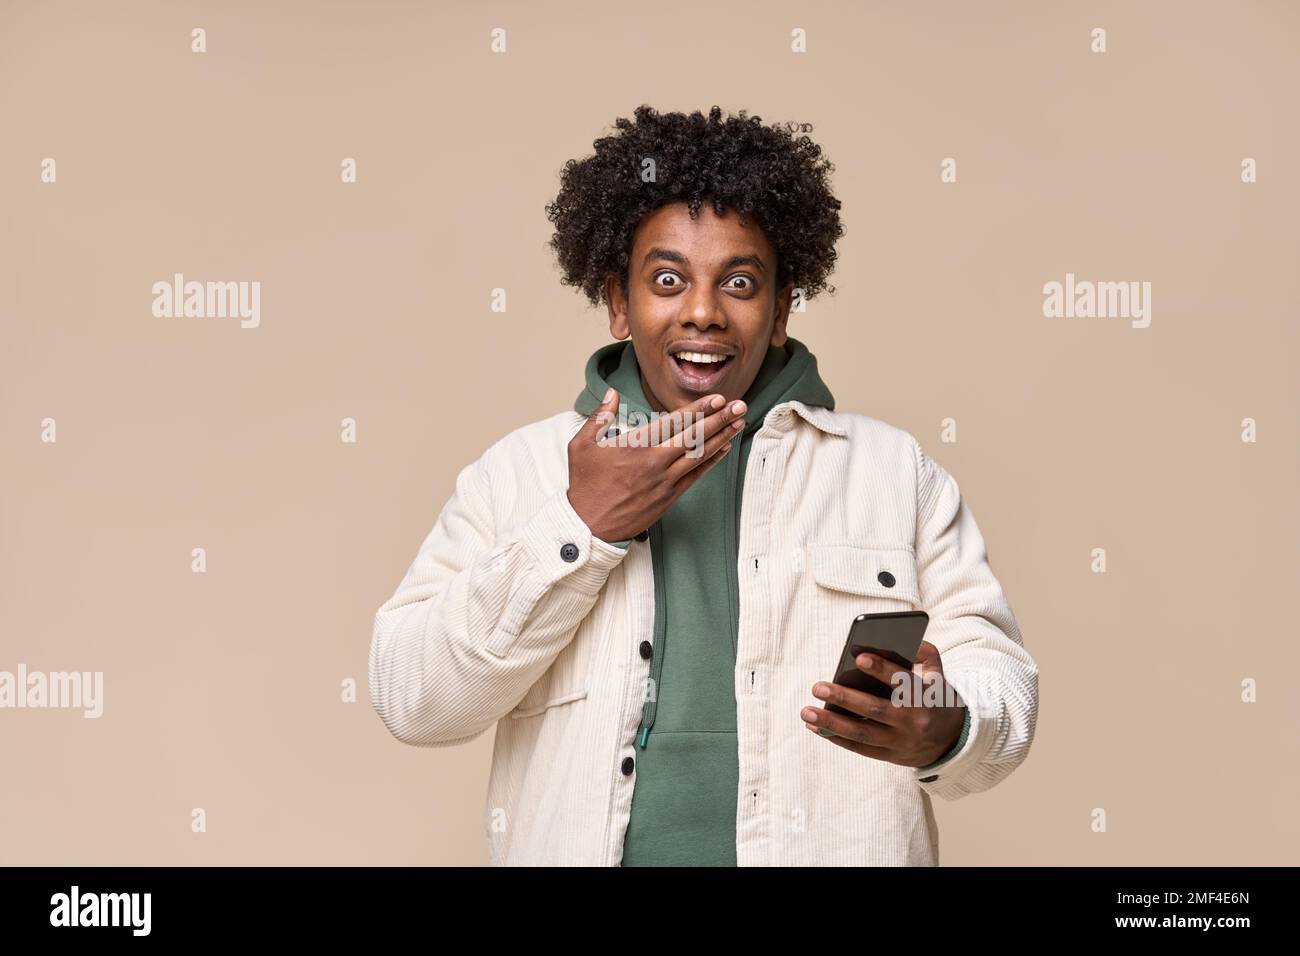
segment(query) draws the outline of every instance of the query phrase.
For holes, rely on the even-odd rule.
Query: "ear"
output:
[[[614,338],[620,340],[628,338],[630,334],[627,312],[628,303],[617,276],[610,274],[606,276],[605,287],[605,295],[609,320],[610,332]]]
[[[774,309],[772,333],[770,344],[776,347],[784,346],[787,339],[787,324],[790,312],[794,286],[793,278],[777,294]]]

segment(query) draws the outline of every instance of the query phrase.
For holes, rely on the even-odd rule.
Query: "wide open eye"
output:
[[[675,289],[680,287],[684,282],[679,275],[671,271],[665,271],[657,274],[653,277],[652,282],[665,289]],[[668,279],[672,281],[666,283],[659,281],[662,279]]]
[[[730,290],[747,293],[754,291],[756,284],[752,277],[744,274],[739,274],[729,278],[727,283],[734,283],[738,281],[742,283],[741,285],[730,285]]]

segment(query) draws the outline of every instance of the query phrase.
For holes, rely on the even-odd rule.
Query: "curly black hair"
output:
[[[706,118],[701,112],[661,114],[646,104],[635,109],[635,121],[619,117],[614,124],[622,132],[594,140],[595,155],[564,164],[558,196],[544,208],[557,229],[550,242],[562,271],[562,284],[577,286],[594,306],[603,303],[606,275],[616,274],[626,295],[632,236],[643,216],[664,205],[685,200],[693,219],[706,197],[720,216],[728,207],[757,221],[778,254],[777,289],[792,279],[807,300],[823,291],[836,292],[827,280],[836,260],[835,242],[845,233],[827,175],[835,169],[807,134],[812,124],[780,123],[764,126],[759,116],[748,117],[745,110],[725,119],[715,104]],[[643,182],[643,160],[654,160],[654,181]]]

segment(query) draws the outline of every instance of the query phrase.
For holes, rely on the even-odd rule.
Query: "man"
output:
[[[813,297],[825,287],[842,229],[819,146],[756,118],[662,114],[643,106],[586,160],[566,165],[560,195],[548,208],[563,278],[606,307],[614,342],[590,356],[576,408],[527,425],[501,439],[459,474],[455,490],[395,593],[377,612],[370,658],[371,700],[389,730],[403,742],[426,746],[458,745],[496,726],[486,825],[492,862],[506,864],[659,865],[935,865],[939,841],[930,798],[955,799],[993,787],[1022,762],[1032,741],[1037,710],[1037,671],[957,484],[908,433],[867,416],[839,412],[808,348],[786,334],[793,296]],[[859,614],[924,609],[931,620],[914,669],[918,679],[950,693],[880,697],[829,683],[851,622]],[[865,653],[857,665],[889,687],[903,688],[911,674]]]

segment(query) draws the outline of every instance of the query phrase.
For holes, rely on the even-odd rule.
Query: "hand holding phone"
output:
[[[901,668],[910,672],[917,657],[929,620],[928,614],[923,611],[908,611],[858,615],[852,623],[834,676],[833,683],[887,699],[892,696],[893,688],[874,677],[861,671],[856,665],[856,658],[863,653],[869,653],[894,662]],[[836,713],[861,719],[861,716],[833,703],[826,703],[825,708]]]

